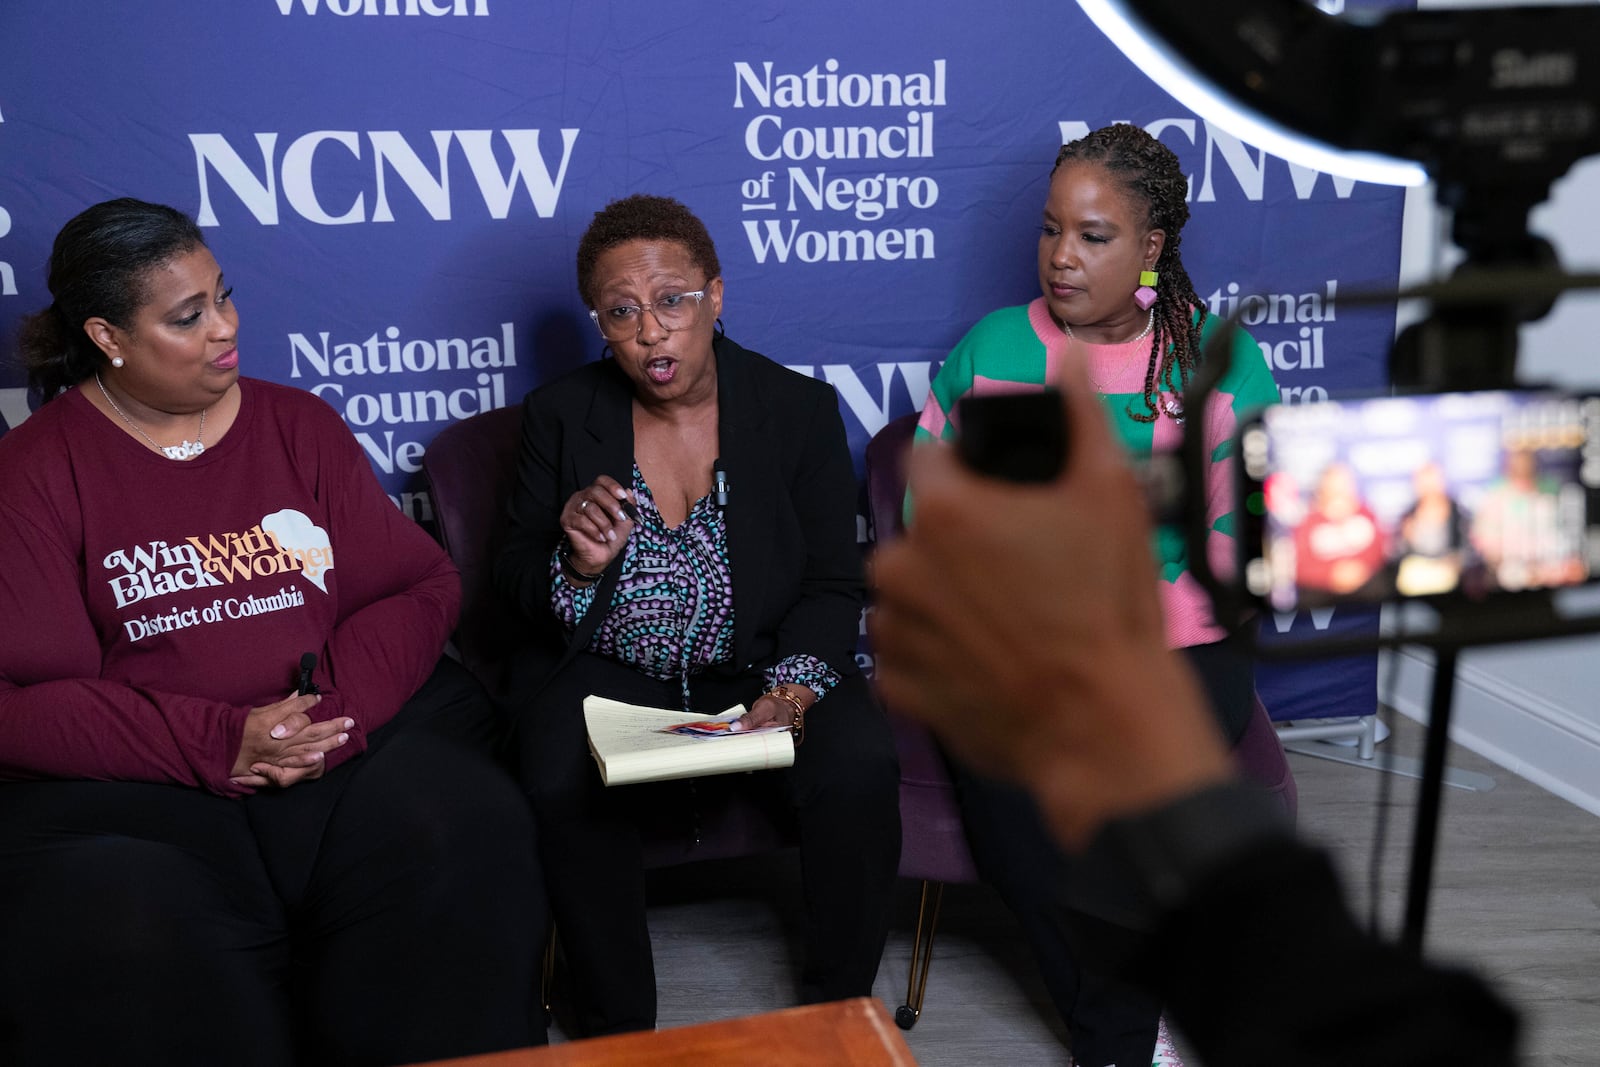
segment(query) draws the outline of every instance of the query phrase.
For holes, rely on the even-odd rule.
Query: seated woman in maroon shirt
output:
[[[1310,509],[1295,533],[1295,579],[1304,603],[1320,603],[1329,596],[1377,599],[1385,587],[1384,565],[1387,557],[1384,535],[1374,515],[1362,498],[1354,472],[1345,463],[1332,463],[1320,475]]]
[[[338,414],[309,393],[243,377],[232,292],[193,222],[173,209],[126,199],[97,204],[68,222],[56,239],[48,279],[54,302],[24,326],[23,357],[44,405],[0,440],[0,911],[0,1063],[392,1064],[525,1045],[543,1038],[533,994],[544,919],[526,804],[484,751],[492,723],[480,689],[441,653],[460,606],[459,578],[441,549],[391,505]]]

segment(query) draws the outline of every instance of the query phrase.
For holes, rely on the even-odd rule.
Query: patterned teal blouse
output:
[[[622,572],[605,615],[586,650],[628,664],[654,680],[680,682],[684,710],[690,710],[691,677],[711,666],[731,663],[734,613],[733,578],[726,543],[726,516],[709,494],[695,502],[685,520],[676,527],[667,526],[636,463],[632,471],[632,488],[639,518],[623,552]],[[822,697],[840,680],[838,673],[817,657],[796,653],[763,671],[767,688],[784,683],[805,685]],[[600,582],[578,587],[566,581],[557,552],[551,556],[552,610],[571,632],[593,607]]]

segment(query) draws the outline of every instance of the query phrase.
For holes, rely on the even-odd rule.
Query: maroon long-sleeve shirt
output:
[[[330,768],[364,750],[368,733],[387,722],[430,673],[454,624],[461,600],[458,574],[441,549],[384,495],[354,438],[331,407],[308,392],[241,378],[241,408],[229,432],[194,459],[176,462],[152,452],[95,409],[77,389],[66,391],[0,440],[0,779],[64,778],[164,782],[198,786],[226,796],[246,792],[228,782],[249,710],[289,696],[302,653],[317,652],[323,698],[312,717],[355,719],[350,742],[328,754]]]

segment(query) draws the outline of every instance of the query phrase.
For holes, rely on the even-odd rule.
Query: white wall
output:
[[[1471,650],[1460,655],[1452,738],[1596,814],[1600,814],[1600,636]],[[1522,329],[1518,366],[1521,380],[1551,382],[1569,387],[1600,388],[1600,294],[1589,292],[1564,295],[1548,317]],[[1555,185],[1551,198],[1533,212],[1529,228],[1553,241],[1568,271],[1600,271],[1600,159],[1590,157]],[[1456,262],[1459,253],[1437,240],[1442,221],[1428,188],[1408,198],[1401,273],[1403,285],[1425,280]],[[1392,700],[1398,709],[1414,718],[1425,719],[1432,673],[1430,655],[1403,652],[1396,654],[1397,682]],[[1419,8],[1467,5],[1423,2]]]

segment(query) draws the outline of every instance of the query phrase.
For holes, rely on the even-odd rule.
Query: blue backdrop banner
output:
[[[19,316],[48,304],[43,268],[59,225],[88,204],[120,194],[169,203],[195,214],[237,294],[243,373],[310,389],[342,413],[398,507],[423,522],[432,517],[418,471],[429,440],[446,423],[518,401],[531,386],[599,354],[602,345],[574,289],[574,244],[595,210],[622,194],[651,191],[681,198],[709,224],[723,263],[729,336],[836,387],[856,454],[888,419],[920,406],[942,355],[983,313],[1036,296],[1036,226],[1057,145],[1112,120],[1140,123],[1174,149],[1192,177],[1184,262],[1214,313],[1240,312],[1290,403],[1381,384],[1394,314],[1342,303],[1354,291],[1393,287],[1398,263],[1402,194],[1286,164],[1189,113],[1114,50],[1071,2],[1027,0],[983,8],[930,4],[681,0],[674,5],[540,0],[146,0],[126,5],[6,5],[0,35],[0,331],[13,338]],[[1371,656],[1263,677],[1274,715],[1370,713],[1376,672]],[[15,426],[30,408],[20,369],[0,363],[0,420]],[[1310,614],[1277,624],[1300,629],[1341,624]]]

